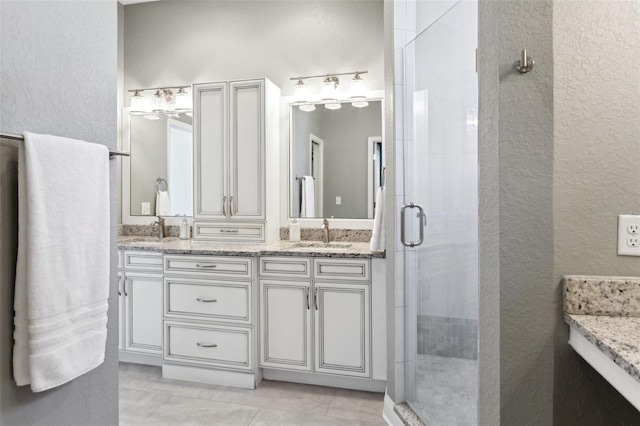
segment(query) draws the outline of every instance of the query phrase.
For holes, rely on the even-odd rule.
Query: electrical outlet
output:
[[[619,215],[618,226],[618,255],[636,256],[640,256],[640,215]]]
[[[336,196],[336,205],[341,205],[341,196]]]
[[[141,202],[141,214],[144,215],[150,215],[150,202]]]

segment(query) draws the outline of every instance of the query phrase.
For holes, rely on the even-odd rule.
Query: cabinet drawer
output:
[[[162,253],[142,251],[124,251],[123,263],[124,269],[131,269],[149,271],[162,271]]]
[[[194,222],[193,240],[198,240],[236,242],[239,241],[265,241],[265,224],[232,224],[220,223]]]
[[[251,324],[251,282],[230,282],[164,277],[165,300],[164,313],[166,317],[178,317],[196,319],[230,321]]]
[[[311,258],[293,257],[260,257],[260,270],[259,274],[262,276],[292,277],[299,278],[311,278]]]
[[[320,259],[316,258],[314,261],[314,275],[316,279],[335,280],[347,280],[370,281],[370,263],[368,259]]]
[[[167,255],[164,259],[164,273],[176,273],[194,275],[209,275],[218,277],[235,278],[252,278],[253,274],[253,258],[226,256],[222,257],[216,256],[193,256]]]
[[[165,339],[164,360],[168,361],[243,370],[252,370],[253,366],[252,357],[252,332],[251,328],[212,326],[177,322],[165,321]]]

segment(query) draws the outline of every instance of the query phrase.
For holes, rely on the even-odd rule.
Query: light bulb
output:
[[[163,92],[161,90],[157,90],[155,94],[154,95],[154,107],[153,112],[163,112],[165,108],[165,101]]]
[[[145,110],[145,104],[143,96],[139,91],[135,91],[131,98],[130,115],[140,115],[144,114]]]
[[[368,106],[369,105],[368,101],[365,100],[365,98],[361,98],[364,100],[352,100],[352,106],[358,108],[363,108]]]
[[[305,104],[303,104],[299,106],[299,109],[302,111],[307,112],[311,112],[315,110],[316,108],[317,107],[313,104],[309,103]]]
[[[191,108],[190,102],[188,94],[184,88],[179,88],[179,89],[175,96],[175,110],[180,111],[186,110],[190,110]]]
[[[339,82],[337,77],[333,77],[327,76],[324,81],[321,94],[323,103],[337,103],[337,87]]]
[[[299,79],[294,88],[294,100],[297,102],[305,102],[308,100],[309,94],[308,88],[301,79]]]
[[[354,78],[351,81],[351,85],[350,89],[352,98],[357,97],[357,98],[364,97],[365,97],[364,85],[364,81],[360,76],[359,74],[355,74]]]
[[[337,110],[341,108],[341,105],[338,101],[334,102],[327,103],[324,105],[326,109],[333,110]]]

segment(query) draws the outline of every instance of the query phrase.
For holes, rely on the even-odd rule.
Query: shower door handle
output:
[[[404,246],[413,247],[418,246],[422,244],[424,240],[424,229],[426,226],[426,216],[423,207],[420,205],[411,202],[402,206],[400,214],[401,224],[400,236],[401,242]],[[411,241],[407,242],[405,238],[405,209],[418,209],[418,216],[420,220],[419,231],[419,240],[415,242]]]

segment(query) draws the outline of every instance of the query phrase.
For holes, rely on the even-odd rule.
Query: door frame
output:
[[[314,177],[314,181],[316,194],[314,194],[315,198],[315,211],[314,217],[318,218],[323,217],[323,199],[324,159],[324,140],[311,133],[309,135],[309,174]],[[313,154],[314,142],[318,147],[320,155],[318,161],[320,172],[318,177],[314,176],[312,172],[313,168]]]
[[[367,191],[368,195],[367,199],[368,213],[368,219],[374,219],[374,208],[375,196],[377,189],[375,185],[374,173],[375,169],[375,157],[374,159],[375,147],[377,144],[381,144],[381,158],[380,165],[381,169],[384,168],[384,148],[382,136],[376,136],[372,137],[368,137],[367,146]]]

